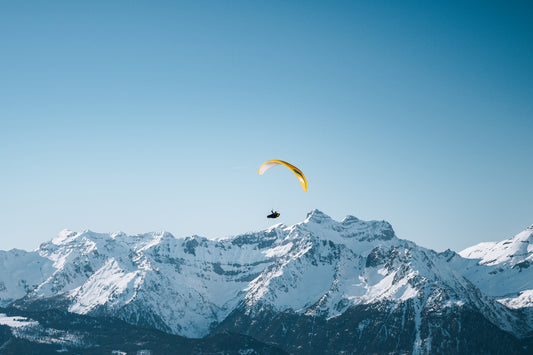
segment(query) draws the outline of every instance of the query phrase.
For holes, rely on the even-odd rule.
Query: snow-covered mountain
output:
[[[533,307],[533,266],[533,230],[533,225],[513,237],[500,242],[486,242],[467,248],[459,253],[463,258],[472,259],[467,262],[463,261],[455,261],[462,266],[463,274],[483,291],[489,295],[494,297],[507,306],[515,309]]]
[[[0,251],[0,306],[6,305],[24,296],[38,285],[45,281],[54,271],[53,262],[46,258],[41,257],[35,252],[29,252],[22,250],[14,249],[10,251]]]
[[[533,229],[533,225],[526,229],[513,237],[499,242],[489,242],[481,243],[463,250],[455,257],[450,258],[449,262],[453,269],[460,270],[465,277],[476,285],[481,291],[497,300],[502,304],[521,313],[531,329],[533,325],[533,266]]]
[[[58,309],[82,315],[114,317],[132,324],[192,338],[228,331],[249,335],[264,342],[274,343],[291,353],[352,351],[425,353],[439,351],[483,349],[489,352],[501,349],[531,350],[532,320],[522,308],[531,306],[531,242],[533,230],[529,229],[506,242],[481,244],[457,254],[451,251],[437,253],[396,237],[390,224],[384,221],[362,221],[351,215],[338,222],[318,210],[313,210],[302,223],[290,226],[279,224],[266,230],[213,241],[197,236],[177,238],[166,232],[129,236],[122,233],[104,234],[85,231],[80,233],[65,231],[33,252],[14,250],[0,253],[0,305],[26,310]],[[493,339],[506,340],[503,344],[495,343]],[[483,333],[473,336],[482,325]]]

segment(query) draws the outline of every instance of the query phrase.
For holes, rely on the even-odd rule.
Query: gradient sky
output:
[[[0,249],[33,249],[65,228],[134,234],[166,229],[176,236],[198,235],[216,237],[260,230],[274,223],[264,217],[273,208],[281,212],[280,223],[291,224],[302,221],[310,210],[317,208],[338,220],[349,214],[362,219],[388,220],[399,236],[436,250],[459,250],[479,242],[506,239],[533,223],[533,6],[527,1],[27,1],[1,1],[0,14]],[[303,170],[309,181],[309,193],[304,193],[294,175],[280,166],[259,177],[258,166],[268,159],[285,159]]]

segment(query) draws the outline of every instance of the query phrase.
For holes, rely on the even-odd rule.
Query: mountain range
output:
[[[213,240],[198,236],[176,238],[167,231],[129,236],[123,233],[76,232],[65,230],[33,251],[13,250],[0,252],[0,353],[16,353],[23,349],[36,349],[41,352],[89,353],[150,351],[154,353],[168,353],[170,349],[180,349],[185,353],[382,353],[467,353],[471,354],[504,353],[531,354],[533,350],[533,266],[533,226],[504,241],[479,244],[459,252],[449,250],[439,253],[397,237],[391,225],[384,221],[363,221],[350,215],[337,222],[319,210],[312,210],[303,222],[289,226],[278,224],[266,230]]]

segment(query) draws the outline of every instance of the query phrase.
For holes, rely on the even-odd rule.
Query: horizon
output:
[[[39,245],[31,249],[12,248],[9,250],[17,249],[29,252],[36,251],[43,243],[52,242],[66,232],[73,233],[77,236],[89,233],[107,235],[111,236],[123,234],[128,237],[144,236],[147,235],[169,234],[175,239],[184,239],[194,237],[204,238],[213,241],[217,241],[234,238],[252,233],[258,233],[275,228],[289,228],[297,224],[305,223],[308,218],[315,212],[319,212],[337,223],[342,223],[346,218],[353,217],[362,222],[385,222],[390,224],[397,238],[413,242],[417,245],[421,247],[433,250],[434,249],[415,242],[406,237],[398,235],[394,226],[385,220],[364,220],[352,215],[347,215],[339,219],[334,218],[325,212],[315,208],[307,213],[305,218],[299,222],[292,224],[286,224],[282,222],[276,223],[264,229],[251,230],[228,235],[208,236],[196,234],[184,235],[180,235],[164,229],[137,233],[128,233],[122,230],[110,231],[96,231],[89,228],[79,231],[68,229],[64,229],[60,231],[53,237],[39,242]],[[449,248],[442,250],[434,250],[440,252],[447,250],[451,250],[457,253],[469,248],[485,243],[494,243],[509,239],[525,231],[533,228],[532,224],[515,233],[510,237],[492,241],[483,241],[466,247],[460,250]],[[8,250],[0,249],[0,251],[10,251]]]

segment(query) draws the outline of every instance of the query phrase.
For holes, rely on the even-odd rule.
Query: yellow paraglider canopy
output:
[[[269,160],[261,165],[258,172],[261,175],[269,169],[274,166],[279,165],[283,165],[291,169],[298,179],[304,191],[308,192],[308,186],[307,181],[302,171],[296,167],[284,161],[280,160]]]

